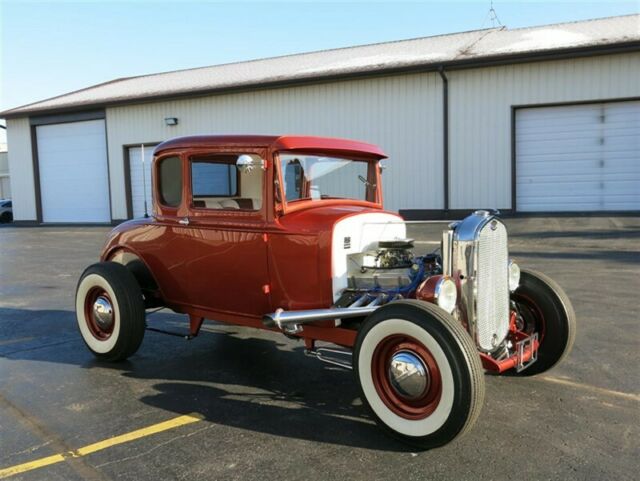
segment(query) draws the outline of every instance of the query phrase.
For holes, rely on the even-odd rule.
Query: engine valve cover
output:
[[[352,272],[348,280],[350,288],[362,290],[368,290],[377,288],[388,289],[393,289],[406,286],[411,283],[411,279],[409,275],[410,270],[402,268],[403,269],[368,269],[364,272],[358,271]]]

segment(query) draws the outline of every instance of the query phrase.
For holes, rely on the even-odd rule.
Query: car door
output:
[[[190,304],[196,307],[227,314],[260,317],[270,311],[269,283],[267,265],[266,219],[265,184],[265,171],[261,165],[241,170],[235,164],[240,155],[256,160],[257,164],[267,155],[263,149],[254,150],[195,153],[189,156],[187,166],[189,181],[187,186],[188,228],[190,237],[189,250],[184,253],[188,280]]]

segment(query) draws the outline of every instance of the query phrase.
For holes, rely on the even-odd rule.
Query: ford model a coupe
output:
[[[407,224],[396,214],[383,211],[381,181],[383,152],[375,146],[348,140],[295,136],[199,136],[168,140],[155,149],[152,169],[153,215],[121,224],[111,232],[99,262],[87,268],[79,280],[76,296],[77,323],[85,343],[98,358],[113,361],[125,359],[138,350],[146,328],[145,309],[165,307],[190,316],[190,338],[197,335],[204,318],[283,333],[304,341],[307,352],[321,360],[353,369],[363,398],[379,424],[404,441],[424,449],[445,444],[471,428],[479,413],[484,399],[484,370],[519,375],[539,374],[555,365],[569,352],[575,335],[575,316],[570,301],[559,286],[543,274],[523,269],[509,259],[506,228],[493,211],[477,211],[460,221],[445,225],[438,250],[418,254],[414,240],[407,238]],[[338,349],[318,346],[318,342],[334,344]]]

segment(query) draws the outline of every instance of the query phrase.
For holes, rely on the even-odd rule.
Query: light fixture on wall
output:
[[[165,121],[165,125],[170,126],[174,126],[178,124],[178,118],[174,117],[168,117],[164,119]]]

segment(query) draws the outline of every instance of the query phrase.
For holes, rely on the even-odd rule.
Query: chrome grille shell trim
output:
[[[509,321],[508,258],[507,233],[504,224],[488,211],[478,211],[455,225],[451,250],[451,260],[452,276],[460,278],[460,297],[459,308],[461,317],[467,321],[467,328],[479,349],[484,352],[491,352],[498,348],[508,333]]]

